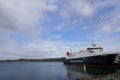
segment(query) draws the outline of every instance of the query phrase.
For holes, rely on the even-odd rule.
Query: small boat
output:
[[[76,53],[72,53],[72,49],[71,52],[67,52],[66,55],[66,59],[62,62],[65,64],[85,64],[100,65],[105,65],[116,64],[118,62],[120,54],[119,56],[119,52],[104,52],[102,47],[97,47],[97,45],[96,44],[92,44],[92,46],[87,48],[86,50],[81,50]]]

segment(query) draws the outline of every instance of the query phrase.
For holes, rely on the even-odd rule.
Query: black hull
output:
[[[66,59],[64,60],[64,64],[88,64],[101,65],[114,64],[114,61],[116,57],[118,54],[103,54],[105,55],[101,55],[86,57],[79,58],[71,59]]]

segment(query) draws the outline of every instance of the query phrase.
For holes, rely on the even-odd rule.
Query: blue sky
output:
[[[65,0],[0,0],[0,59],[8,59],[29,58],[38,58],[36,59],[43,58],[44,58],[64,57],[67,51],[72,47],[73,51],[78,51],[85,48],[90,46],[91,43],[95,43],[102,47],[107,51],[115,51],[120,50],[120,1],[118,0]]]

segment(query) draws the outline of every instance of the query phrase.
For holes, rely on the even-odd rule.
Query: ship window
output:
[[[99,49],[104,50],[101,48],[87,48],[87,50],[94,50],[97,49],[95,50]]]
[[[91,53],[96,52],[94,51],[88,51]]]

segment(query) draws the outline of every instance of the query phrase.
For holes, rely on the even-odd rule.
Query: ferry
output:
[[[105,65],[110,64],[108,65],[113,64],[119,63],[118,62],[119,58],[120,60],[120,56],[119,52],[104,52],[102,47],[98,47],[97,45],[92,43],[92,46],[87,48],[85,49],[87,50],[81,50],[75,53],[72,53],[72,50],[66,53],[66,59],[62,62],[65,64],[84,64],[99,65]]]

